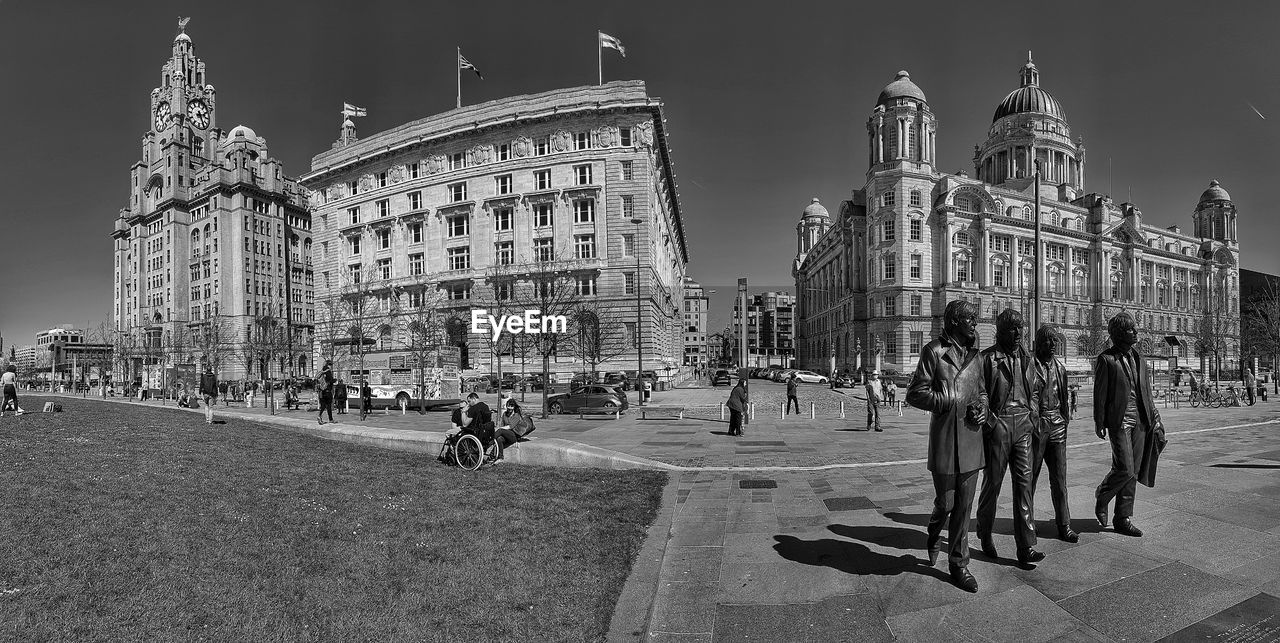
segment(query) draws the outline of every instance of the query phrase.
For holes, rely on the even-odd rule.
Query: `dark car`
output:
[[[602,384],[609,386],[623,388],[625,391],[629,386],[629,381],[626,375],[621,372],[609,372],[605,374]]]
[[[853,388],[857,386],[857,380],[854,376],[847,374],[842,374],[834,378],[833,383],[835,388]]]
[[[731,379],[730,372],[725,369],[719,369],[712,375],[712,385],[714,386],[731,385]]]
[[[569,392],[550,395],[547,399],[547,409],[550,414],[571,413],[584,408],[618,408],[625,411],[629,405],[626,395],[617,388],[600,385],[588,385],[572,388]]]

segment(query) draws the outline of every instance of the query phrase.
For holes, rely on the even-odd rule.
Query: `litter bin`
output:
[[[643,399],[647,402],[651,399],[652,389],[652,384],[646,379],[643,386]]]
[[[657,390],[660,392],[665,392],[667,389],[667,383],[660,380],[657,384]]]

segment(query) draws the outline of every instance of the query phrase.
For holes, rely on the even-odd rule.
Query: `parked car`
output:
[[[629,405],[626,395],[619,389],[602,385],[589,385],[576,387],[565,393],[550,395],[547,400],[547,409],[550,414],[569,413],[576,412],[583,408],[619,408],[625,411]]]
[[[731,377],[729,371],[725,369],[717,369],[711,378],[713,386],[720,386],[724,385],[726,386],[731,384]]]
[[[851,375],[846,374],[837,376],[834,380],[834,386],[837,388],[853,388],[857,386],[857,379]]]
[[[771,376],[770,380],[777,382],[782,382],[789,378],[790,374],[796,370],[794,369],[781,369],[774,372]]]
[[[603,385],[617,387],[626,390],[629,388],[629,379],[625,374],[619,371],[614,371],[612,372],[607,372],[604,377],[602,383]]]
[[[826,384],[829,382],[829,378],[820,374],[811,371],[803,370],[796,370],[798,371],[793,371],[798,381],[802,383],[809,383]]]

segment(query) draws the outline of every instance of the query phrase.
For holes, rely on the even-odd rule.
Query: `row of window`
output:
[[[597,258],[596,236],[592,234],[574,235],[573,258],[583,260]],[[458,246],[446,249],[448,270],[468,270],[472,267],[470,246]],[[550,262],[556,260],[554,237],[540,237],[532,240],[533,260],[539,262]],[[495,265],[504,266],[515,265],[514,241],[503,241],[495,244]],[[409,253],[409,276],[419,276],[425,273],[425,253]],[[390,258],[377,259],[377,278],[384,279],[393,278]],[[348,267],[353,283],[360,283],[362,271],[360,263],[352,263]],[[357,243],[352,254],[358,254],[359,248]],[[629,238],[633,240],[630,234],[624,236]]]

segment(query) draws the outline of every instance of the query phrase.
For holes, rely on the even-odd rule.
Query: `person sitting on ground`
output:
[[[501,420],[502,427],[496,430],[496,437],[499,445],[498,458],[502,459],[504,449],[509,446],[518,442],[520,438],[533,431],[533,422],[531,418],[523,413],[521,407],[514,399],[508,398],[505,404],[505,408]]]

